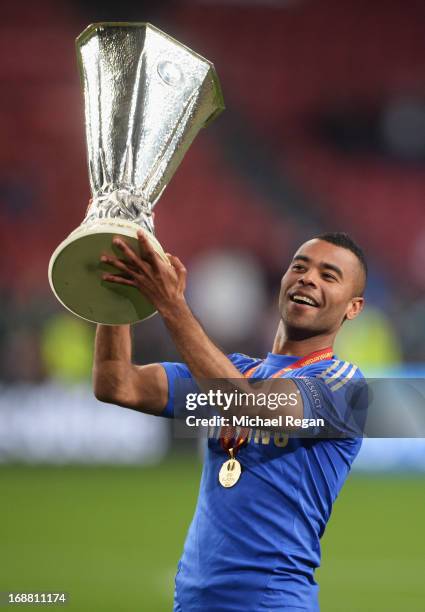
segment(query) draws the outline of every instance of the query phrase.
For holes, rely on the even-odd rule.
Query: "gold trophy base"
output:
[[[100,261],[101,254],[113,253],[122,259],[123,253],[112,244],[112,237],[120,235],[138,253],[137,233],[141,228],[137,224],[117,219],[103,219],[91,224],[80,226],[67,237],[55,250],[50,260],[48,275],[51,287],[56,297],[69,311],[87,321],[109,325],[132,324],[157,314],[155,308],[136,288],[101,280],[103,272],[120,273],[115,268]],[[153,235],[142,229],[155,250],[164,260],[168,261],[162,247]]]

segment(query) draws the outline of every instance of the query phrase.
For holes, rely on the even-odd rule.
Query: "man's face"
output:
[[[359,295],[364,279],[364,273],[356,256],[350,251],[322,240],[314,239],[305,243],[299,248],[281,282],[281,289],[279,299],[279,309],[282,320],[286,327],[301,334],[315,335],[336,332],[345,318],[353,319],[362,311],[364,300]]]

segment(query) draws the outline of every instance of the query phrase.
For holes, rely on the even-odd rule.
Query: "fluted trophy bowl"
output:
[[[137,232],[142,229],[157,253],[167,262],[163,248],[155,237],[152,211],[198,131],[216,117],[224,108],[219,82],[213,64],[148,23],[98,23],[90,26],[77,38],[76,45],[84,99],[88,168],[92,197],[82,223],[55,250],[49,263],[49,281],[55,295],[64,306],[79,317],[93,322],[113,325],[138,322],[156,313],[154,307],[136,288],[102,281],[102,274],[113,269],[100,261],[102,253],[122,254],[112,244],[112,237],[120,235],[137,251]]]

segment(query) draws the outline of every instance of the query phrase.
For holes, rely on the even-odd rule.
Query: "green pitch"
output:
[[[116,612],[162,612],[171,609],[174,572],[195,503],[199,480],[200,466],[196,459],[175,458],[157,467],[141,468],[114,467],[102,468],[82,468],[0,467],[1,502],[0,511],[0,534],[1,550],[0,591],[67,591],[72,599],[65,610]],[[382,478],[351,476],[337,502],[323,542],[323,566],[317,575],[321,585],[322,612],[419,612],[425,610],[425,549],[424,524],[425,496],[424,479],[404,477]]]

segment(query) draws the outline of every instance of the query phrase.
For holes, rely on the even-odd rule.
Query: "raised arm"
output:
[[[163,319],[182,358],[196,379],[224,379],[233,381],[231,385],[237,384],[237,389],[254,392],[234,365],[210,339],[192,313],[184,297],[186,271],[183,265],[177,257],[169,256],[170,265],[164,262],[153,250],[144,236],[142,231],[138,233],[139,253],[135,253],[123,240],[117,237],[113,241],[123,254],[122,259],[106,254],[101,258],[103,262],[110,264],[118,270],[117,274],[104,273],[103,280],[134,287],[143,293],[156,307]],[[282,409],[283,413],[288,413],[297,418],[303,414],[301,397],[295,406],[288,406]],[[280,392],[295,393],[299,390],[291,379],[280,380]],[[166,402],[168,393],[163,394]],[[127,360],[131,359],[127,353]]]
[[[230,361],[210,339],[191,311],[185,299],[186,271],[178,257],[168,255],[170,264],[166,263],[153,251],[143,233],[138,232],[139,254],[137,254],[120,238],[114,238],[113,242],[122,252],[125,259],[119,259],[115,256],[103,255],[101,260],[112,265],[119,270],[118,274],[105,273],[102,278],[108,281],[135,287],[145,295],[154,305],[162,317],[183,360],[188,366],[194,378],[240,378],[241,374]]]
[[[144,366],[138,366],[132,363],[132,348],[130,325],[112,326],[98,325],[96,333],[94,362],[93,369],[93,385],[96,398],[104,402],[116,404],[150,414],[160,415],[166,406],[168,397],[168,386],[167,377],[162,366],[158,364],[151,364]]]

